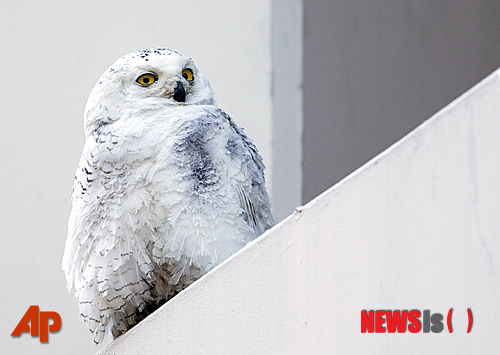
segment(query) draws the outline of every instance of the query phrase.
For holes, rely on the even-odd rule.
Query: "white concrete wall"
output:
[[[97,351],[85,326],[78,318],[77,303],[65,288],[65,281],[60,266],[66,234],[66,224],[69,213],[72,182],[83,144],[83,111],[88,92],[105,69],[118,57],[133,50],[155,46],[170,47],[192,57],[211,82],[219,105],[235,118],[256,142],[269,168],[268,177],[272,179],[271,18],[271,0],[244,1],[196,0],[187,2],[153,0],[139,1],[128,0],[48,1],[20,0],[1,3],[2,19],[0,23],[0,64],[3,84],[0,88],[2,100],[0,119],[0,229],[1,237],[0,260],[0,311],[3,317],[0,323],[0,353],[5,354],[87,354]],[[25,334],[18,338],[11,338],[10,334],[30,305],[39,305],[42,311],[58,311],[62,318],[62,330],[49,338],[49,344],[41,345],[37,339]]]
[[[99,354],[332,354],[364,354],[371,353],[414,354],[493,354],[500,346],[498,334],[500,253],[500,164],[500,71],[497,71],[402,140],[316,199],[193,285]],[[363,309],[426,309],[445,315],[450,308],[454,309],[453,321],[454,333],[361,334],[360,315]],[[471,334],[467,334],[467,307],[472,309],[475,319]]]

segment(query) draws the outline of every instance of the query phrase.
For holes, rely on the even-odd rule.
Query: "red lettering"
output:
[[[387,331],[389,333],[395,333],[396,331],[399,333],[406,333],[407,315],[408,312],[406,310],[401,312],[397,310],[395,311],[386,311],[386,315]]]
[[[369,311],[363,310],[365,311],[361,311],[361,332],[364,333],[368,332],[373,334],[374,330],[374,312],[373,310]]]
[[[40,312],[40,325],[41,329],[40,342],[48,342],[48,332],[54,332],[58,331],[61,327],[61,318],[59,314],[55,312]],[[55,322],[49,325],[49,319],[51,319]]]
[[[61,323],[62,323],[60,315],[56,312],[39,312],[39,306],[32,305],[28,309],[10,336],[20,336],[24,332],[31,332],[31,336],[40,337],[40,342],[48,342],[48,333],[58,331],[61,327]],[[53,323],[49,325],[49,319],[53,319]]]
[[[24,332],[30,332],[30,328],[29,321],[31,324],[31,336],[39,336],[39,307],[32,304],[28,309],[10,336],[20,336]]]
[[[421,323],[419,319],[421,315],[420,311],[416,310],[412,310],[408,312],[408,319],[409,323],[411,323],[408,327],[408,331],[412,333],[416,333],[420,332],[421,328]]]
[[[385,313],[385,311],[383,310],[379,310],[375,311],[375,332],[378,333],[385,333],[386,329],[382,326],[385,322],[385,317],[384,319]]]

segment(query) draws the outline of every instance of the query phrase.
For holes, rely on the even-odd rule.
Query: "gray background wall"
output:
[[[472,1],[421,1],[401,0],[329,1],[304,1],[304,50],[303,71],[304,75],[303,162],[303,202],[307,202],[396,141],[500,65],[500,2],[496,0]]]

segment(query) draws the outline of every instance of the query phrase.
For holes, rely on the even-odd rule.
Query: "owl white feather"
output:
[[[67,238],[62,265],[70,291],[74,288],[81,316],[88,325],[96,343],[100,343],[109,332],[115,339],[160,306],[274,224],[264,177],[264,165],[255,145],[224,111],[215,106],[213,93],[208,82],[190,58],[171,50],[159,48],[134,52],[120,58],[103,74],[90,93],[85,110],[85,129],[86,141],[75,177]]]

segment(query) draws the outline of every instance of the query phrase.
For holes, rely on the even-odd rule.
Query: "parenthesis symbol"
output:
[[[473,319],[472,312],[470,308],[467,309],[468,316],[468,320],[469,320],[468,324],[468,328],[467,333],[471,333],[470,332],[472,328],[473,323]]]
[[[447,320],[447,324],[449,332],[451,333],[453,332],[451,319],[452,315],[453,308],[450,308],[450,309],[448,313]]]

